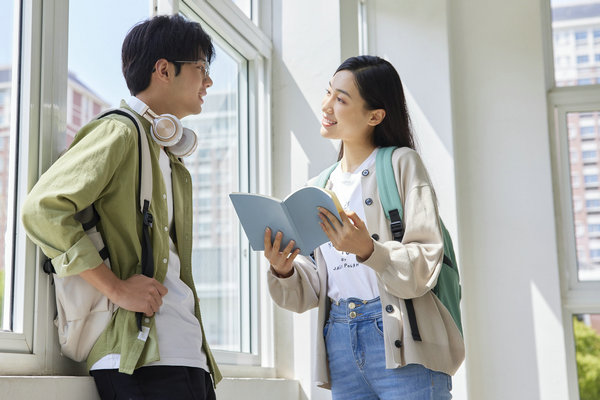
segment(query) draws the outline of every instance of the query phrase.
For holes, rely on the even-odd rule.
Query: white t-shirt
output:
[[[158,340],[160,360],[147,364],[147,366],[165,365],[176,366],[198,367],[208,371],[207,357],[202,348],[202,334],[199,322],[194,313],[194,297],[192,291],[180,278],[180,260],[175,246],[171,238],[169,238],[169,256],[167,273],[163,284],[169,291],[163,298],[163,304],[155,315],[155,324]],[[160,150],[159,162],[165,184],[169,226],[164,228],[167,230],[171,229],[173,217],[173,205],[170,161],[165,152]],[[109,354],[94,364],[91,369],[114,369],[119,368],[120,360],[120,354]]]
[[[379,296],[376,274],[371,268],[358,262],[355,255],[347,252],[340,252],[334,248],[330,241],[320,246],[321,251],[327,265],[328,277],[328,296],[335,300],[346,299],[352,297],[364,300],[369,300]],[[363,177],[363,171],[374,172],[375,160],[377,149],[353,172],[342,172],[340,163],[330,175],[331,188],[335,193],[344,209],[354,211],[366,224],[364,206],[362,200],[362,190],[361,181]]]

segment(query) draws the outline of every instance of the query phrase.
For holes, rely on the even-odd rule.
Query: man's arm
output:
[[[115,304],[124,309],[136,312],[142,312],[147,316],[151,316],[158,311],[162,303],[162,298],[168,291],[166,287],[156,280],[142,275],[134,275],[124,281],[120,279],[103,263],[97,267],[80,272],[80,276],[89,283],[106,296]]]

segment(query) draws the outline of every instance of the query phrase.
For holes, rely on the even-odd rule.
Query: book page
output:
[[[306,186],[289,195],[283,202],[291,219],[300,235],[302,239],[302,245],[308,249],[301,248],[302,254],[308,253],[309,254],[318,246],[329,241],[326,235],[321,228],[318,207],[323,207],[327,209],[335,215],[341,221],[335,202],[340,203],[332,192],[313,186]]]
[[[243,193],[233,193],[229,195],[244,231],[248,239],[253,250],[257,251],[264,250],[264,236],[266,227],[271,228],[272,237],[271,242],[275,239],[275,235],[279,230],[284,234],[281,248],[283,249],[292,238],[297,241],[293,223],[289,220],[280,200],[272,197],[257,194]]]

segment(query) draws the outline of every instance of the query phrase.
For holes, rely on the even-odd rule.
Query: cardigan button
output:
[[[368,176],[369,175],[369,171],[368,169],[364,169],[362,172],[363,177],[364,176]]]
[[[398,348],[402,347],[402,341],[400,340],[395,340],[394,345],[396,345],[394,346]]]
[[[367,198],[365,201],[365,203],[368,207],[369,206],[373,204],[373,200],[371,198]]]
[[[379,239],[379,235],[375,233],[375,235],[374,233],[371,237],[376,241],[380,240]]]
[[[394,310],[393,306],[391,305],[387,305],[385,308],[385,309],[388,313],[392,313]]]

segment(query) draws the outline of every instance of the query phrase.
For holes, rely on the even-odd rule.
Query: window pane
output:
[[[14,95],[12,88],[13,74],[17,70],[12,68],[17,65],[17,60],[13,59],[13,51],[18,39],[15,34],[16,21],[14,16],[15,6],[19,3],[15,0],[0,0],[0,8],[2,12],[0,18],[0,36],[2,40],[2,46],[0,46],[0,330],[11,330],[10,298],[11,293],[12,259],[13,239],[14,235],[11,222],[13,215],[12,203],[13,191],[10,176],[12,172],[10,167],[14,160],[14,150],[11,144],[14,134],[13,126],[16,119],[11,113],[11,102]]]
[[[233,3],[241,9],[248,18],[252,19],[252,0],[233,0]]]
[[[252,19],[252,0],[233,0],[234,4],[240,8],[248,18]]]
[[[600,119],[600,112],[568,113],[567,120],[569,131],[574,133],[569,135],[569,147],[571,175],[571,186],[577,250],[578,279],[582,281],[600,280],[600,181],[599,177],[600,167],[598,152],[600,142],[598,138]],[[581,184],[579,176],[583,176],[583,184]]]
[[[600,0],[583,2],[579,0],[551,0],[552,12],[552,23],[555,66],[555,78],[557,86],[589,85],[600,83]]]
[[[573,320],[577,367],[580,400],[595,400],[600,399],[600,314],[579,314],[574,316]]]
[[[136,23],[149,17],[149,0],[105,0],[100,7],[97,3],[82,0],[70,0],[69,5],[69,23],[68,66],[69,72],[67,94],[67,125],[66,136],[57,141],[62,147],[59,151],[68,147],[77,131],[103,109],[110,107],[119,106],[120,100],[126,98],[130,95],[121,71],[121,45],[129,29]],[[107,29],[107,21],[110,21],[110,29]]]
[[[240,117],[239,76],[244,67],[228,54],[215,40],[216,56],[210,68],[213,86],[209,88],[201,114],[184,118],[184,125],[195,131],[199,141],[198,150],[185,162],[192,176],[193,186],[194,215],[193,272],[202,310],[205,333],[212,348],[239,352],[251,350],[242,346],[242,323],[249,321],[249,315],[242,315],[241,301],[249,301],[241,297],[243,277],[248,271],[247,267],[241,267],[239,226],[227,194],[240,190]]]

